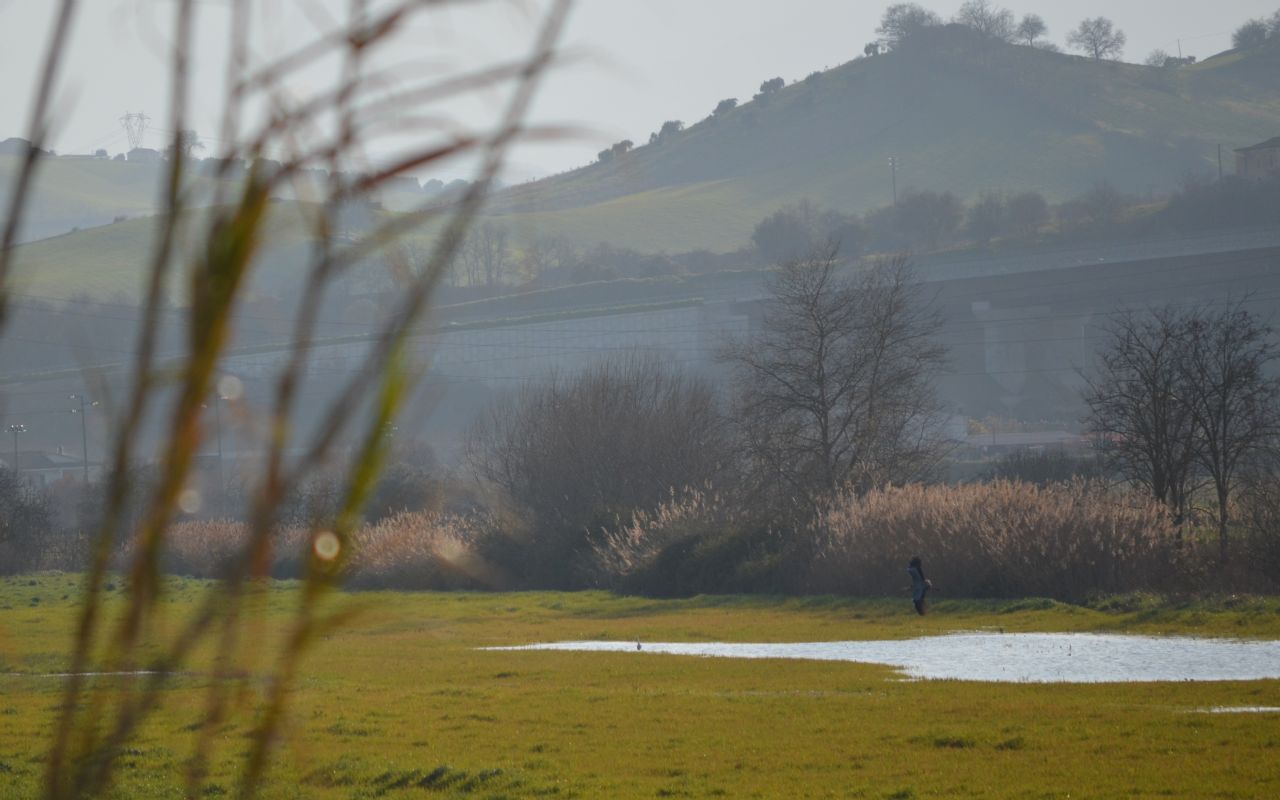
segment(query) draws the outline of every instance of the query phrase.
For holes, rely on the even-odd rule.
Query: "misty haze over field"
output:
[[[871,796],[1272,795],[1270,739],[1218,710],[1271,714],[1280,702],[1262,643],[1203,649],[1193,641],[1067,638],[1067,630],[1276,637],[1280,536],[1280,0],[868,3],[760,0],[451,0],[142,0],[0,3],[0,698],[0,795],[77,798],[182,789],[182,796],[377,796],[421,790],[500,796],[781,796],[799,786]],[[820,672],[813,659],[895,665],[917,676],[1098,683],[1098,694],[886,683],[880,671]],[[684,653],[802,659],[789,666],[670,665]],[[1231,672],[1202,654],[1249,651],[1261,667]],[[1006,624],[1034,669],[1005,670]],[[1182,677],[1209,682],[1166,697],[1144,686]],[[1210,740],[1229,754],[1186,774]],[[317,666],[304,656],[335,638],[334,659]],[[939,669],[959,644],[972,669]],[[1090,758],[1143,771],[1086,771]],[[981,630],[916,648],[920,636]],[[61,703],[23,682],[61,687]],[[816,721],[788,734],[779,719]]]

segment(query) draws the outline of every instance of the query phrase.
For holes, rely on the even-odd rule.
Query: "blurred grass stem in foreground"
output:
[[[461,0],[399,0],[389,3],[349,0],[344,17],[294,50],[264,63],[251,63],[250,39],[257,10],[251,0],[229,0],[228,81],[221,117],[215,204],[196,218],[186,195],[193,50],[200,6],[193,0],[178,0],[173,7],[167,127],[172,136],[131,374],[114,422],[101,513],[86,574],[69,672],[46,762],[47,798],[97,797],[109,789],[119,758],[163,699],[175,673],[189,667],[198,648],[212,648],[214,655],[202,720],[185,771],[187,797],[202,794],[221,724],[249,694],[235,691],[249,656],[271,667],[266,689],[253,712],[252,742],[242,761],[238,795],[253,797],[265,778],[300,661],[322,629],[338,620],[325,616],[319,602],[345,575],[362,507],[386,458],[387,430],[409,397],[416,372],[405,347],[498,175],[510,146],[520,138],[557,135],[524,124],[535,90],[554,59],[571,1],[553,0],[537,10],[530,49],[521,57],[407,84],[406,89],[380,90],[387,76],[373,67],[411,22],[465,3]],[[274,380],[268,405],[264,465],[248,490],[248,535],[222,580],[210,586],[190,616],[173,624],[160,619],[161,555],[203,443],[202,411],[219,378],[219,364],[232,338],[232,319],[269,237],[270,204],[315,167],[329,170],[318,212],[308,219],[311,240],[286,363]],[[387,246],[429,220],[439,232],[399,302],[381,325],[363,365],[322,408],[315,429],[303,434],[296,423],[300,390],[324,294],[349,266],[373,254],[404,258]],[[269,565],[278,506],[320,464],[344,463],[344,492],[333,519],[318,520],[306,543],[304,584],[279,653],[250,653],[242,632],[251,619],[252,586]],[[0,327],[11,286],[10,267],[45,143],[53,127],[55,91],[75,19],[76,1],[65,0],[57,7],[31,114],[30,142],[7,209],[0,260]],[[459,156],[475,160],[475,178],[462,193],[380,221],[359,241],[338,247],[334,234],[343,205],[364,201],[397,176]],[[167,286],[185,281],[190,301],[183,368],[163,374],[155,359]],[[440,124],[448,115],[430,107],[496,86],[508,91],[499,115],[482,129]],[[136,525],[127,510],[135,485],[143,421],[164,414],[164,434],[155,457],[159,479],[149,486]],[[386,134],[401,134],[406,126],[423,133],[414,146],[380,167],[353,176]],[[300,97],[288,78],[323,60],[340,64],[336,83]],[[142,672],[104,691],[89,686],[89,671]],[[107,603],[107,577],[117,566],[126,578],[121,602]]]

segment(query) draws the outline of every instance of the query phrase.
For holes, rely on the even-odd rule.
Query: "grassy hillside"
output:
[[[496,198],[489,215],[512,229],[515,245],[536,235],[562,234],[582,246],[605,242],[649,252],[730,251],[746,244],[755,223],[782,205],[805,198],[847,212],[860,212],[892,201],[889,157],[899,159],[899,189],[952,190],[966,199],[986,190],[1037,190],[1058,201],[1083,193],[1104,178],[1122,190],[1143,194],[1173,187],[1189,172],[1216,171],[1218,144],[1226,146],[1226,169],[1233,169],[1233,149],[1280,134],[1280,38],[1252,52],[1232,51],[1192,67],[1164,69],[1091,60],[979,40],[964,29],[946,28],[919,37],[891,54],[857,60],[813,76],[614,160],[508,190]],[[137,294],[138,266],[145,258],[151,222],[133,220],[26,246],[20,254],[29,291],[58,297],[84,293]],[[44,165],[32,223],[50,232],[153,210],[158,169],[116,162],[54,159]],[[14,159],[0,156],[0,189],[12,172]]]
[[[119,217],[134,217],[152,214],[156,210],[163,177],[163,165],[132,163],[104,159],[72,158],[47,158],[41,161],[22,239],[28,241],[66,233],[73,229],[104,225]],[[21,158],[0,154],[0,189],[7,207],[10,188],[21,165]],[[187,181],[192,204],[208,202],[216,183],[208,178],[193,175]]]
[[[804,197],[847,212],[860,212],[892,201],[889,157],[899,159],[899,188],[950,190],[969,198],[985,190],[1038,190],[1057,200],[1081,194],[1103,178],[1125,191],[1140,193],[1174,187],[1187,172],[1216,169],[1218,144],[1234,149],[1280,133],[1280,40],[1250,53],[1232,52],[1187,69],[1165,69],[1090,60],[977,39],[965,29],[946,28],[918,37],[891,54],[858,60],[800,82],[619,158],[507,191],[494,209],[516,227],[564,234],[584,244],[606,241],[647,250],[731,249],[745,242],[755,222],[781,205]]]
[[[17,248],[13,280],[15,292],[44,299],[90,298],[135,303],[142,297],[148,260],[156,239],[157,216],[145,216],[121,221],[24,244]],[[272,209],[270,246],[283,252],[301,243],[306,235],[302,215],[308,207],[288,202],[275,203]],[[175,283],[169,287],[171,301],[183,305],[186,286]],[[181,263],[190,264],[192,259],[184,257]],[[180,248],[179,252],[186,256],[188,251]],[[197,210],[188,213],[194,215],[202,213]]]

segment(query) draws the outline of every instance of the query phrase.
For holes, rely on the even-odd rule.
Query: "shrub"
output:
[[[476,530],[470,518],[422,513],[400,513],[374,524],[365,526],[356,534],[351,576],[347,585],[356,588],[439,590],[486,589],[502,588],[505,581],[486,561],[478,556],[474,547]]]
[[[0,469],[0,575],[47,567],[44,550],[59,534],[54,528],[54,518],[49,493],[24,482],[18,473],[10,469]]]
[[[581,586],[588,575],[580,571],[589,565],[591,533],[629,517],[636,510],[657,507],[674,487],[707,484],[725,473],[732,456],[714,390],[708,382],[671,368],[652,355],[613,359],[566,378],[555,377],[542,386],[526,389],[485,412],[468,434],[468,454],[478,476],[501,490],[527,513],[532,523],[526,538],[521,532],[508,543],[526,550],[525,573],[543,585],[564,588]]]
[[[1000,458],[991,469],[991,479],[1026,482],[1042,487],[1056,483],[1067,483],[1077,479],[1096,479],[1104,477],[1106,471],[1098,458],[1080,457],[1056,450],[1040,451],[1017,451]]]
[[[1002,597],[1043,596],[1076,602],[1094,593],[1178,588],[1188,575],[1170,514],[1153,501],[1082,482],[1043,487],[1001,480],[990,484],[959,486],[909,486],[872,492],[860,499],[847,495],[834,499],[815,525],[810,590],[854,595],[899,593],[906,584],[905,565],[913,555],[921,555],[941,595]]]
[[[604,532],[594,547],[599,580],[615,590],[657,596],[686,596],[701,593],[738,593],[782,590],[781,577],[787,553],[782,535],[770,526],[738,512],[738,503],[731,503],[713,491],[686,490],[672,493],[670,499],[651,512],[636,512],[629,523]]]

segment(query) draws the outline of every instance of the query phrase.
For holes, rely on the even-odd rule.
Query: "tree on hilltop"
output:
[[[1232,40],[1234,49],[1246,49],[1255,47],[1265,43],[1269,36],[1268,23],[1262,19],[1251,19],[1238,28],[1233,34]]]
[[[1068,34],[1067,44],[1071,47],[1084,52],[1095,60],[1117,60],[1121,57],[1127,38],[1123,31],[1114,27],[1109,19],[1102,17],[1083,20],[1077,28]]]
[[[713,116],[721,116],[736,108],[738,104],[737,98],[728,98],[722,100],[718,103],[713,111]]]
[[[1015,31],[1017,39],[1029,46],[1035,46],[1038,39],[1047,33],[1047,25],[1040,16],[1033,14],[1026,14]]]
[[[776,77],[765,81],[759,87],[760,94],[770,94],[784,88],[785,82],[783,78]]]
[[[994,6],[989,0],[968,0],[961,7],[955,18],[956,23],[972,29],[986,36],[1008,42],[1013,41],[1016,29],[1015,18],[1012,11]]]
[[[922,29],[941,25],[941,18],[935,13],[915,3],[897,3],[888,7],[882,17],[881,23],[877,30],[886,46],[892,49]]]

